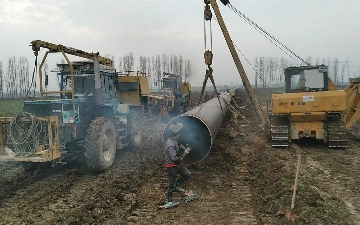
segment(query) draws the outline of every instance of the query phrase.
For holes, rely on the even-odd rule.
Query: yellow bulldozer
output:
[[[172,74],[172,73],[163,72],[163,77],[161,80],[161,88],[160,92],[166,95],[169,101],[168,105],[170,106],[170,113],[171,113],[176,116],[187,111],[189,99],[190,99],[191,90],[191,86],[189,82],[183,82],[182,79],[181,75]]]
[[[311,138],[321,140],[332,148],[343,148],[347,147],[347,130],[359,120],[360,116],[360,112],[359,108],[360,104],[360,88],[359,86],[360,78],[350,78],[348,86],[343,90],[338,90],[328,75],[328,67],[324,65],[311,66],[289,67],[284,70],[285,78],[285,92],[278,94],[272,94],[269,115],[271,138],[271,143],[273,147],[289,146],[292,140]]]
[[[338,90],[328,75],[328,68],[324,65],[289,67],[284,70],[285,78],[285,93],[273,94],[270,103],[267,115],[263,110],[259,103],[246,74],[221,14],[216,0],[205,0],[204,16],[205,20],[212,20],[211,6],[219,24],[246,91],[253,106],[255,112],[260,119],[263,125],[269,124],[269,138],[273,147],[289,146],[292,140],[311,138],[321,140],[332,148],[343,148],[347,147],[347,130],[359,120],[360,116],[360,90],[359,86],[360,78],[350,78],[348,86],[343,90]],[[205,56],[205,61],[208,66],[210,74],[212,73],[211,62]],[[235,9],[228,0],[220,0],[225,5]],[[207,51],[205,55],[212,55],[212,51]],[[298,57],[300,59],[307,64],[304,60]]]

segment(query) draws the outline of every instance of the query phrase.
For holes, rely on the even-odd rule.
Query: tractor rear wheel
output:
[[[129,147],[132,148],[141,145],[143,136],[143,120],[140,114],[136,111],[130,111],[129,115],[128,116],[127,128],[128,132],[128,139]]]
[[[101,172],[106,170],[111,167],[114,161],[116,152],[116,134],[114,125],[112,121],[106,118],[102,117],[98,117],[93,120],[89,126],[88,133],[85,141],[86,153],[85,151],[86,162],[89,168],[94,171]]]

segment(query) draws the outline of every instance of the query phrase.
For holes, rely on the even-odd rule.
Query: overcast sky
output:
[[[101,55],[110,54],[116,57],[115,66],[118,67],[118,58],[132,51],[135,56],[135,70],[138,65],[140,55],[153,56],[164,53],[177,55],[181,55],[186,59],[190,60],[192,65],[192,85],[201,85],[206,67],[203,60],[204,44],[203,0],[104,0],[100,1],[88,0],[64,0],[60,1],[46,0],[0,0],[0,60],[4,65],[4,72],[7,73],[7,62],[10,56],[26,56],[33,64],[35,58],[29,45],[32,40],[42,40],[91,52],[100,52]],[[230,0],[231,4],[245,14],[302,57],[312,56],[313,58],[336,57],[341,61],[349,59],[351,74],[359,73],[360,67],[360,46],[359,42],[360,32],[360,0]],[[231,10],[218,1],[219,6],[231,36],[234,42],[253,64],[255,57],[264,56],[289,57],[281,51],[246,23]],[[212,23],[213,43],[213,65],[215,81],[218,84],[240,83],[240,78],[218,24]],[[49,69],[53,69],[60,60],[61,55],[49,55]],[[254,72],[241,55],[241,58],[250,80],[254,84]],[[40,53],[41,57],[45,50]]]

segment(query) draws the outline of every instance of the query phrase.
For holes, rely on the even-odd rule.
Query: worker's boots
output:
[[[160,206],[161,209],[165,209],[174,207],[180,204],[180,202],[168,202],[165,204]]]

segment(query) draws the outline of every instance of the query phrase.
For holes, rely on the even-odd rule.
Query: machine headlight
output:
[[[75,119],[74,121],[74,117],[69,117],[68,120],[69,123],[74,123]]]

